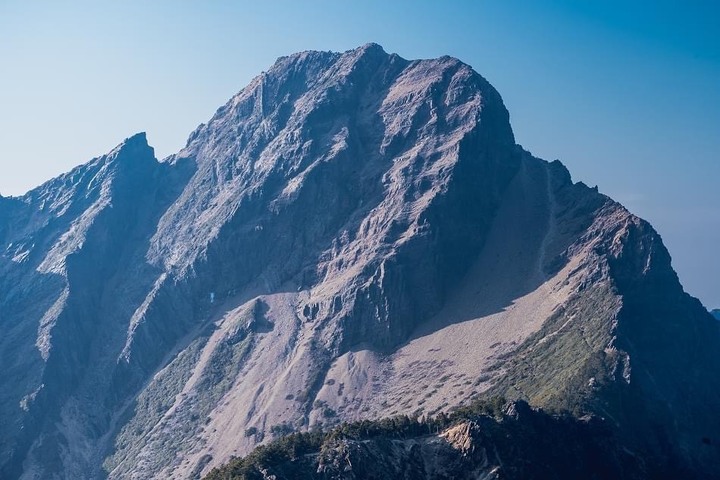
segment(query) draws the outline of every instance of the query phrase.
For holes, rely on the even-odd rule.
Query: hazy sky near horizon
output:
[[[159,159],[180,150],[190,132],[279,56],[307,49],[343,51],[371,41],[406,58],[426,58],[449,54],[469,63],[498,89],[508,107],[517,142],[541,158],[562,160],[576,179],[594,185],[652,223],[664,238],[685,289],[711,307],[720,307],[720,5],[717,1],[615,0],[580,2],[573,0],[532,0],[307,2],[151,1],[44,1],[0,0],[0,194],[17,195],[108,150],[135,132],[146,131]]]

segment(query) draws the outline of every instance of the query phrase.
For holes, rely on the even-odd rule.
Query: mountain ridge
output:
[[[278,479],[305,478],[486,478],[490,479],[557,478],[647,478],[649,473],[641,460],[622,448],[612,430],[600,419],[588,416],[578,419],[567,415],[555,416],[533,409],[525,401],[505,402],[497,397],[484,402],[475,402],[448,415],[441,415],[436,418],[418,418],[403,416],[344,424],[328,432],[312,432],[287,436],[258,448],[245,458],[233,460],[228,464],[209,473],[205,479],[245,479],[274,477]]]
[[[0,419],[11,428],[0,439],[0,473],[6,477],[111,478],[168,478],[199,474],[282,433],[386,415],[442,412],[480,395],[498,394],[542,407],[602,415],[612,420],[630,447],[681,471],[711,472],[720,457],[711,434],[718,421],[698,407],[718,402],[718,327],[698,301],[683,292],[657,231],[596,190],[572,181],[563,164],[537,159],[517,145],[500,95],[484,78],[455,58],[407,61],[370,44],[344,53],[304,52],[281,58],[194,131],[181,151],[158,162],[143,133],[130,137],[114,150],[20,197],[0,198],[0,275],[3,338],[0,355],[6,368],[0,382],[23,378],[3,393]]]

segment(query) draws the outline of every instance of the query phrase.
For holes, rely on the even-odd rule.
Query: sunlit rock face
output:
[[[409,413],[436,414],[483,394],[525,399],[533,406],[596,414],[612,420],[631,447],[686,471],[710,472],[718,466],[720,419],[712,405],[720,405],[720,325],[696,300],[684,293],[657,232],[595,189],[574,183],[561,163],[539,160],[515,144],[507,112],[497,91],[470,67],[453,58],[408,61],[370,44],[344,53],[304,52],[279,59],[192,133],[184,150],[158,162],[143,133],[128,139],[114,150],[18,198],[0,198],[0,478],[185,478],[202,473],[282,433],[357,419]]]

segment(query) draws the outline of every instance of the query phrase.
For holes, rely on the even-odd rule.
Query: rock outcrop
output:
[[[651,467],[695,474],[720,471],[720,417],[711,406],[720,405],[720,326],[701,304],[683,291],[657,232],[615,202],[571,178],[561,163],[541,161],[516,145],[505,106],[495,89],[470,67],[453,58],[407,61],[372,44],[343,53],[305,52],[283,58],[220,108],[209,122],[192,133],[184,150],[159,162],[141,133],[107,154],[18,198],[0,198],[0,396],[0,478],[184,478],[202,473],[279,435],[353,420],[399,414],[438,414],[480,395],[499,394],[536,406],[599,415],[613,423],[626,445],[651,459]]]
[[[610,428],[597,418],[554,417],[532,409],[524,401],[506,405],[506,413],[458,415],[450,426],[440,427],[445,422],[403,418],[341,426],[322,436],[315,434],[293,435],[259,448],[245,459],[232,461],[227,466],[212,471],[205,480],[233,479],[242,480],[259,478],[280,480],[301,479],[381,479],[389,478],[426,479],[510,479],[555,478],[635,479],[648,478],[643,461],[621,447]]]

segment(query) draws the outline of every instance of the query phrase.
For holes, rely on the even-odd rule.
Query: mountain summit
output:
[[[561,163],[539,160],[516,144],[501,96],[483,77],[455,58],[408,61],[371,44],[344,53],[304,52],[279,59],[191,134],[185,149],[158,162],[143,133],[130,138],[114,150],[18,198],[0,198],[0,424],[0,478],[194,478],[274,437],[355,420],[401,414],[436,415],[480,396],[500,395],[546,409],[605,418],[632,453],[645,461],[650,476],[670,471],[693,477],[720,471],[720,339],[720,324],[681,287],[661,239],[651,226],[596,190],[574,182]]]

